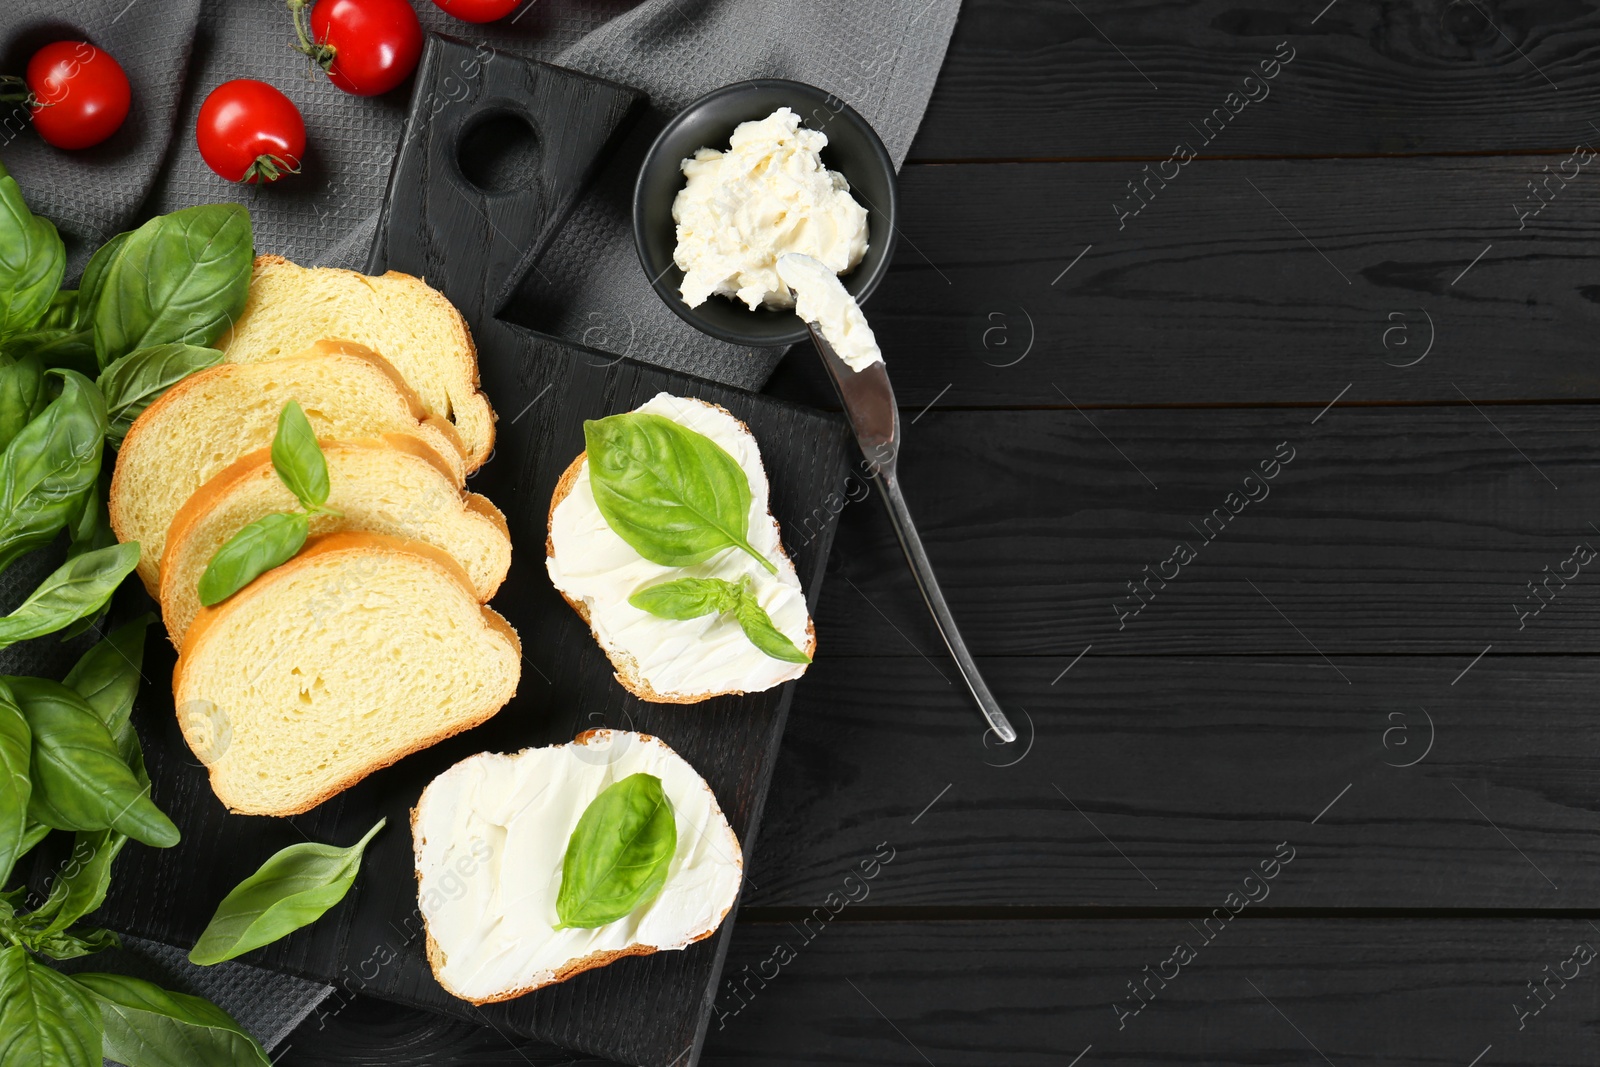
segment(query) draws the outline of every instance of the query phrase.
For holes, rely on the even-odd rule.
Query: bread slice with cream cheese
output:
[[[309,517],[312,536],[346,530],[374,532],[418,540],[445,551],[467,571],[479,602],[489,601],[507,575],[512,548],[505,518],[489,499],[459,490],[450,465],[432,448],[410,435],[389,434],[380,440],[320,441],[329,472],[330,494],[324,511]],[[215,476],[190,497],[170,524],[161,565],[160,599],[164,621],[172,642],[181,648],[185,632],[201,606],[196,585],[214,556],[237,531],[269,514],[296,510],[301,506],[273,469],[269,448],[250,453]]]
[[[282,408],[290,399],[298,401],[319,438],[367,438],[401,432],[419,438],[445,460],[455,484],[462,484],[465,458],[453,426],[425,414],[415,396],[388,363],[370,350],[349,342],[319,341],[302,354],[268,363],[219,365],[186,377],[145,410],[128,431],[116,463],[109,499],[109,519],[119,541],[138,541],[143,549],[137,571],[152,595],[159,595],[159,570],[170,522],[192,493],[244,455],[270,446]]]
[[[554,492],[548,521],[547,570],[556,588],[584,620],[612,662],[618,682],[640,699],[660,703],[697,703],[716,696],[761,691],[802,676],[807,666],[769,658],[753,645],[733,618],[711,615],[684,621],[660,619],[630,605],[627,598],[644,587],[685,577],[718,578],[736,582],[748,575],[773,625],[809,656],[816,650],[816,637],[796,570],[783,549],[778,523],[769,510],[769,485],[756,440],[744,424],[721,406],[663,392],[635,410],[666,417],[707,437],[732,456],[749,479],[751,494],[748,533],[749,543],[777,566],[777,575],[768,574],[748,553],[729,547],[701,563],[686,567],[663,566],[644,559],[606,524],[590,488],[586,452],[566,469]]]
[[[280,256],[266,255],[256,258],[247,303],[239,319],[220,345],[228,362],[243,363],[272,361],[298,352],[321,338],[341,338],[369,347],[391,363],[418,396],[426,412],[453,424],[464,446],[469,471],[478,468],[493,451],[495,415],[480,390],[476,351],[463,317],[444,296],[416,277],[393,271],[374,277],[343,269],[302,267]]]
[[[208,770],[214,793],[232,812],[284,816],[307,811],[380,768],[489,719],[513,697],[520,677],[520,642],[504,618],[480,604],[469,577],[449,555],[432,546],[377,534],[344,532],[315,538],[291,561],[268,571],[221,604],[200,610],[190,626],[173,675],[174,700],[183,737]]]
[[[455,765],[426,786],[411,816],[420,908],[427,930],[427,954],[438,982],[453,995],[476,1005],[508,1000],[626,957],[681,949],[714,933],[733,907],[742,877],[742,850],[711,789],[690,764],[659,739],[642,733],[604,729],[584,732],[571,743],[507,754],[481,753]],[[660,892],[625,917],[595,928],[555,929],[563,860],[572,833],[589,804],[609,785],[639,772],[659,777],[674,816],[677,846]]]

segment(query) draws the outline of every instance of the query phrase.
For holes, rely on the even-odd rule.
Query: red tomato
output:
[[[322,66],[335,86],[348,93],[361,96],[379,95],[395,88],[413,72],[419,60],[423,44],[422,28],[408,0],[317,0],[311,12],[309,37],[300,25],[301,12],[310,0],[289,0],[301,37],[300,49]]]
[[[62,149],[83,149],[104,141],[121,127],[130,109],[131,94],[129,81],[122,67],[109,54],[84,41],[60,41],[47,45],[34,54],[27,67],[25,81],[32,97],[30,105],[35,127],[45,142]]]
[[[456,18],[469,23],[484,23],[496,21],[507,16],[521,4],[524,0],[432,0],[437,7]]]
[[[231,181],[251,183],[275,181],[287,173],[297,173],[305,151],[306,131],[302,117],[293,102],[277,88],[255,79],[238,79],[221,84],[208,95],[200,109],[197,127],[197,143],[203,159],[214,172]]]

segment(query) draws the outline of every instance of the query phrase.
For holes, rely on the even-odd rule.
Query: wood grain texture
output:
[[[665,740],[707,779],[740,841],[752,848],[794,685],[687,706],[642,704],[615,683],[609,662],[583,623],[551,586],[545,568],[546,525],[551,495],[562,472],[583,448],[583,420],[633,409],[661,391],[717,402],[747,424],[760,446],[770,478],[772,510],[781,524],[796,520],[841,477],[847,439],[841,420],[741,391],[565,345],[492,319],[498,269],[512,270],[517,258],[495,246],[535,245],[565,204],[633,95],[578,75],[502,56],[481,65],[481,76],[436,111],[420,91],[391,186],[387,265],[426,278],[463,308],[478,346],[483,389],[501,413],[495,455],[470,483],[506,515],[515,551],[511,571],[494,604],[521,636],[525,672],[516,698],[490,722],[377,773],[299,820],[226,816],[177,731],[167,685],[171,664],[164,647],[149,657],[139,709],[155,797],[184,832],[179,847],[125,855],[103,920],[117,929],[183,947],[194,943],[215,902],[277,849],[302,838],[348,845],[382,816],[391,824],[368,848],[359,885],[328,917],[253,956],[261,964],[337,985],[342,997],[359,991],[649,1067],[692,1067],[709,1017],[709,999],[732,926],[684,950],[628,959],[500,1005],[478,1010],[444,993],[427,966],[407,815],[426,783],[467,755],[569,741],[578,731],[603,726],[640,730]],[[529,108],[536,126],[561,123],[573,136],[542,140],[548,167],[523,193],[484,193],[466,185],[453,154],[459,138],[486,114]],[[790,554],[814,603],[831,539],[831,526]],[[433,41],[423,79],[451,78],[474,55],[470,47]]]
[[[1126,183],[1143,180],[1143,163],[907,166],[902,174],[901,237],[891,272],[864,308],[884,349],[900,402],[912,416],[926,406],[1026,406],[1080,404],[1300,403],[1320,406],[1353,382],[1347,401],[1460,401],[1454,385],[1475,399],[1600,398],[1592,341],[1600,324],[1600,271],[1590,254],[1600,236],[1600,158],[1590,161],[1565,188],[1553,178],[1543,211],[1521,223],[1515,210],[1537,207],[1526,185],[1556,172],[1564,159],[1496,158],[1191,162],[1163,189],[1152,180],[1149,204],[1120,227],[1113,205],[1138,207]],[[784,360],[769,392],[824,407],[836,403],[808,345],[800,345]]]
[[[1062,665],[1093,642],[1095,654],[1438,654],[1457,671],[1492,643],[1494,655],[1592,651],[1600,614],[1600,576],[1569,561],[1580,542],[1599,547],[1600,462],[1592,406],[1467,405],[1449,407],[1297,408],[982,412],[936,410],[906,429],[900,464],[905,494],[957,619],[976,655],[1043,655]],[[880,506],[868,500],[843,507],[832,581],[816,617],[825,655],[929,657],[942,666],[938,643]],[[1295,458],[1264,483],[1258,472],[1282,447]],[[860,497],[870,486],[855,473],[845,488]],[[1179,544],[1195,554],[1187,564],[1173,558]],[[803,524],[787,527],[790,539],[802,538]],[[1565,587],[1554,572],[1578,573]]]
[[[1301,855],[1261,903],[1272,908],[1525,909],[1588,907],[1600,892],[1600,723],[1592,711],[1600,666],[1587,657],[1486,657],[1452,686],[1465,662],[1423,657],[1216,657],[1197,660],[1098,655],[1098,646],[1085,657],[984,659],[979,666],[1010,708],[1022,738],[1012,747],[986,736],[947,664],[913,658],[820,661],[795,702],[745,900],[746,908],[813,908],[883,841],[899,849],[863,905],[960,916],[963,908],[1213,908],[1285,840]]]
[[[1587,124],[1600,100],[1600,79],[1590,58],[1600,33],[1589,4],[1543,4],[1526,0],[1418,0],[1380,5],[1322,0],[1273,0],[1248,5],[1222,0],[1173,5],[1152,0],[1075,0],[977,0],[964,4],[932,101],[911,152],[911,159],[1114,157],[1165,158],[1174,143],[1232,92],[1286,41],[1297,55],[1269,84],[1271,95],[1247,107],[1206,150],[1210,154],[1268,156],[1565,149],[1594,134]]]
[[[788,923],[740,924],[727,968],[747,993],[724,986],[703,1063],[722,1065],[902,1065],[1056,1067],[1111,1063],[1372,1065],[1395,1062],[1466,1065],[1488,1048],[1483,1064],[1561,1067],[1593,1064],[1593,1032],[1600,1023],[1600,962],[1590,962],[1563,986],[1553,978],[1542,1010],[1520,1021],[1514,1005],[1530,1013],[1534,1002],[1526,984],[1562,967],[1579,943],[1600,947],[1600,936],[1586,921],[1293,921],[1238,918],[1217,926],[1209,943],[1184,918],[1141,922],[1091,921],[893,922],[851,921],[849,908],[808,940]],[[515,1047],[486,1028],[468,1036],[453,1027],[365,1004],[360,1011],[305,1024],[290,1039],[284,1067],[363,1065],[395,1067],[508,1067],[559,1062],[545,1049]],[[1169,981],[1150,980],[1153,997],[1136,1015],[1118,1016],[1137,1004],[1127,986],[1161,970],[1179,942],[1193,946],[1194,958]],[[779,946],[788,946],[793,958],[778,967]]]

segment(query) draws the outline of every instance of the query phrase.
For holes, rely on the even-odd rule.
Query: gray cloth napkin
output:
[[[407,106],[405,90],[374,99],[344,95],[289,46],[292,29],[282,0],[0,0],[0,73],[21,73],[32,50],[51,40],[83,36],[111,52],[129,73],[135,101],[127,125],[106,143],[82,153],[58,153],[26,129],[26,114],[0,111],[0,159],[12,170],[34,210],[54,220],[69,239],[73,276],[98,243],[153,213],[204,202],[238,201],[251,209],[257,249],[303,262],[359,268],[365,261]],[[760,388],[782,354],[779,350],[739,348],[705,337],[672,314],[651,289],[634,253],[630,224],[632,181],[642,152],[666,118],[700,95],[727,83],[754,77],[783,77],[815,84],[845,100],[875,126],[898,166],[907,153],[926,106],[959,10],[959,0],[652,0],[619,14],[620,0],[530,0],[511,18],[483,27],[457,22],[424,0],[413,0],[424,27],[622,82],[649,94],[649,112],[579,203],[509,310],[511,317],[546,332],[592,344],[600,337],[633,338],[619,353],[738,386]],[[266,80],[290,95],[305,116],[310,140],[302,174],[270,187],[233,187],[207,170],[192,133],[200,103],[216,85],[238,76]],[[210,996],[272,1048],[332,989],[233,963],[197,970],[177,951],[132,939],[120,956],[171,987]]]

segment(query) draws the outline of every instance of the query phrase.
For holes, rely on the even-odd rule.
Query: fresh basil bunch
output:
[[[148,797],[150,784],[129,715],[139,686],[145,632],[153,617],[148,614],[113,631],[79,660],[62,684],[36,678],[0,678],[0,886],[9,882],[15,862],[54,829],[75,830],[72,855],[53,875],[43,902],[28,910],[26,886],[0,894],[0,1067],[97,1067],[106,1056],[133,1067],[169,1067],[181,1063],[224,1063],[266,1067],[270,1062],[261,1046],[222,1010],[205,1001],[118,974],[60,975],[45,961],[77,958],[119,945],[115,933],[82,922],[105,901],[114,861],[131,837],[163,848],[177,842],[177,830]]]
[[[300,502],[303,510],[269,514],[243,527],[217,551],[199,580],[197,591],[201,603],[208,607],[227,599],[260,575],[292,559],[303,546],[309,534],[309,521],[314,514],[323,513],[336,516],[341,513],[325,507],[331,489],[326,461],[307,418],[297,401],[291,400],[283,407],[271,447],[271,460],[278,477]]]
[[[588,805],[571,835],[563,860],[562,879],[557,898],[558,929],[599,927],[622,918],[655,898],[663,888],[678,841],[672,807],[657,776],[638,772],[609,785]]]
[[[756,597],[751,579],[747,574],[738,584],[717,578],[684,578],[641,589],[628,598],[631,605],[657,617],[672,620],[689,620],[711,614],[729,614],[737,621],[748,639],[767,656],[787,662],[810,664],[811,658],[775,627]]]
[[[137,543],[117,544],[107,522],[105,445],[117,446],[139,412],[186,375],[222,360],[212,345],[241,313],[248,290],[253,252],[249,214],[238,205],[207,205],[158,217],[109,241],[91,257],[76,291],[61,289],[67,255],[54,225],[30,212],[14,180],[0,165],[0,570],[67,531],[68,557],[18,608],[0,619],[0,647],[53,633],[73,634],[95,624],[140,556]],[[115,933],[82,922],[105,899],[115,859],[130,839],[161,848],[176,844],[179,831],[154,802],[131,717],[149,615],[111,632],[77,663],[64,682],[18,677],[0,678],[0,1067],[100,1067],[103,1055],[133,1067],[169,1067],[181,1063],[270,1064],[261,1046],[215,1005],[116,974],[63,976],[46,962],[80,957],[118,945]],[[51,878],[44,901],[29,909],[26,886],[5,891],[20,860],[54,830],[74,832],[72,856]]]

